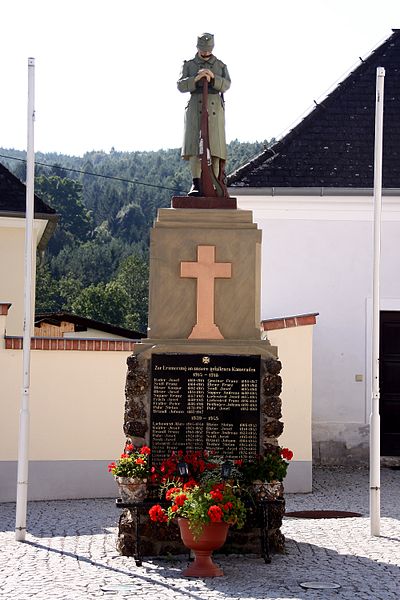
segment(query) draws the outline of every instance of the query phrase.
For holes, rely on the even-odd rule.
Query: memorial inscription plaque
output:
[[[247,458],[252,457],[259,452],[260,426],[260,356],[253,355],[156,354],[152,355],[151,426],[152,461],[158,463],[169,456],[172,450],[214,450],[228,459]]]

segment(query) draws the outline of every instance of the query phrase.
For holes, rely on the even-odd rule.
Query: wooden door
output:
[[[384,456],[400,456],[400,311],[381,311],[380,316],[380,405],[381,427],[381,454]]]

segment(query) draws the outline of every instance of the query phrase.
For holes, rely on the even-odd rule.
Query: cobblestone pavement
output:
[[[364,469],[314,469],[314,490],[312,494],[287,495],[287,510],[336,509],[363,513],[361,518],[307,520],[285,517],[283,529],[287,542],[287,554],[273,556],[271,564],[267,565],[259,558],[238,556],[218,557],[217,561],[224,569],[225,577],[209,579],[186,579],[179,576],[187,561],[183,558],[145,560],[142,567],[136,567],[133,559],[119,556],[115,549],[117,512],[112,499],[68,501],[30,502],[27,540],[24,544],[14,540],[15,504],[0,504],[0,600],[74,600],[102,598],[117,598],[187,600],[234,600],[333,599],[398,600],[400,596],[400,470],[382,469],[381,516],[381,536],[372,538],[369,529],[368,502],[368,471]],[[299,583],[308,581],[338,583],[341,587],[337,590],[304,590]]]

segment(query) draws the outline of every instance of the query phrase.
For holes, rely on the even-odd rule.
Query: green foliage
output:
[[[287,448],[283,448],[277,447],[275,451],[271,451],[263,455],[257,456],[252,459],[248,459],[243,462],[239,469],[244,483],[249,484],[255,481],[268,482],[277,481],[282,481],[286,475],[289,462],[293,456],[293,452]]]
[[[130,443],[126,442],[124,451],[118,460],[113,462],[108,465],[108,471],[116,477],[120,477],[146,480],[150,472],[149,457],[151,451],[149,447],[144,445],[136,448]]]
[[[125,312],[124,307],[128,300],[127,293],[118,282],[113,280],[107,283],[92,284],[87,287],[83,288],[79,295],[72,303],[71,308],[73,313],[89,318],[114,325],[120,325],[124,320],[124,316]]]
[[[50,248],[53,253],[59,252],[63,246],[79,241],[85,241],[88,237],[91,231],[91,219],[89,213],[83,204],[82,199],[82,186],[79,182],[53,175],[48,177],[42,175],[36,178],[35,183],[35,192],[45,202],[55,209],[59,215],[58,229],[50,242]]]
[[[150,519],[156,522],[170,522],[180,516],[188,520],[189,527],[195,539],[200,537],[205,525],[224,522],[239,529],[243,527],[246,517],[246,508],[240,497],[240,488],[224,481],[210,481],[203,484],[198,484],[193,481],[186,484],[177,486],[173,484],[166,493],[166,500],[172,503],[166,510],[159,505],[155,505],[149,512]]]
[[[57,281],[53,279],[51,272],[48,265],[44,263],[42,264],[38,263],[36,271],[36,313],[56,312],[59,308],[59,297]]]
[[[147,256],[142,256],[138,254],[133,254],[124,260],[119,269],[116,277],[116,281],[126,293],[128,298],[125,307],[124,326],[129,329],[138,330],[145,333],[147,328],[148,294],[149,269]]]
[[[36,165],[35,193],[59,213],[58,227],[47,247],[44,261],[37,269],[36,306],[38,312],[73,311],[81,315],[144,332],[147,324],[148,264],[149,233],[158,208],[170,206],[171,196],[185,193],[189,189],[191,180],[188,163],[180,158],[180,149],[160,150],[156,152],[118,152],[113,148],[110,153],[92,151],[79,158],[55,153],[36,153],[36,161],[50,166]],[[235,139],[228,146],[227,173],[234,171],[261,151],[267,142],[242,143]],[[25,163],[10,158],[25,159],[25,152],[9,149],[0,149],[0,153],[10,157],[0,161],[24,181],[26,169]]]

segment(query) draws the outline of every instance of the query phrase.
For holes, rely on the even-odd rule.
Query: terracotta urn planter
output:
[[[147,494],[147,480],[143,479],[124,477],[116,477],[116,481],[119,489],[120,496],[123,502],[127,503],[132,502],[141,502],[146,498]]]
[[[193,534],[189,527],[189,520],[182,518],[178,518],[178,523],[182,540],[185,546],[194,552],[195,556],[195,560],[187,569],[183,571],[182,575],[186,577],[215,577],[224,575],[223,571],[215,565],[212,559],[212,552],[222,547],[226,540],[229,527],[227,523],[222,522],[206,524],[199,538],[194,538]]]
[[[277,480],[269,482],[265,482],[258,480],[252,482],[251,488],[255,498],[259,501],[270,501],[275,500],[278,498],[282,498],[284,494],[284,487],[282,482]]]

